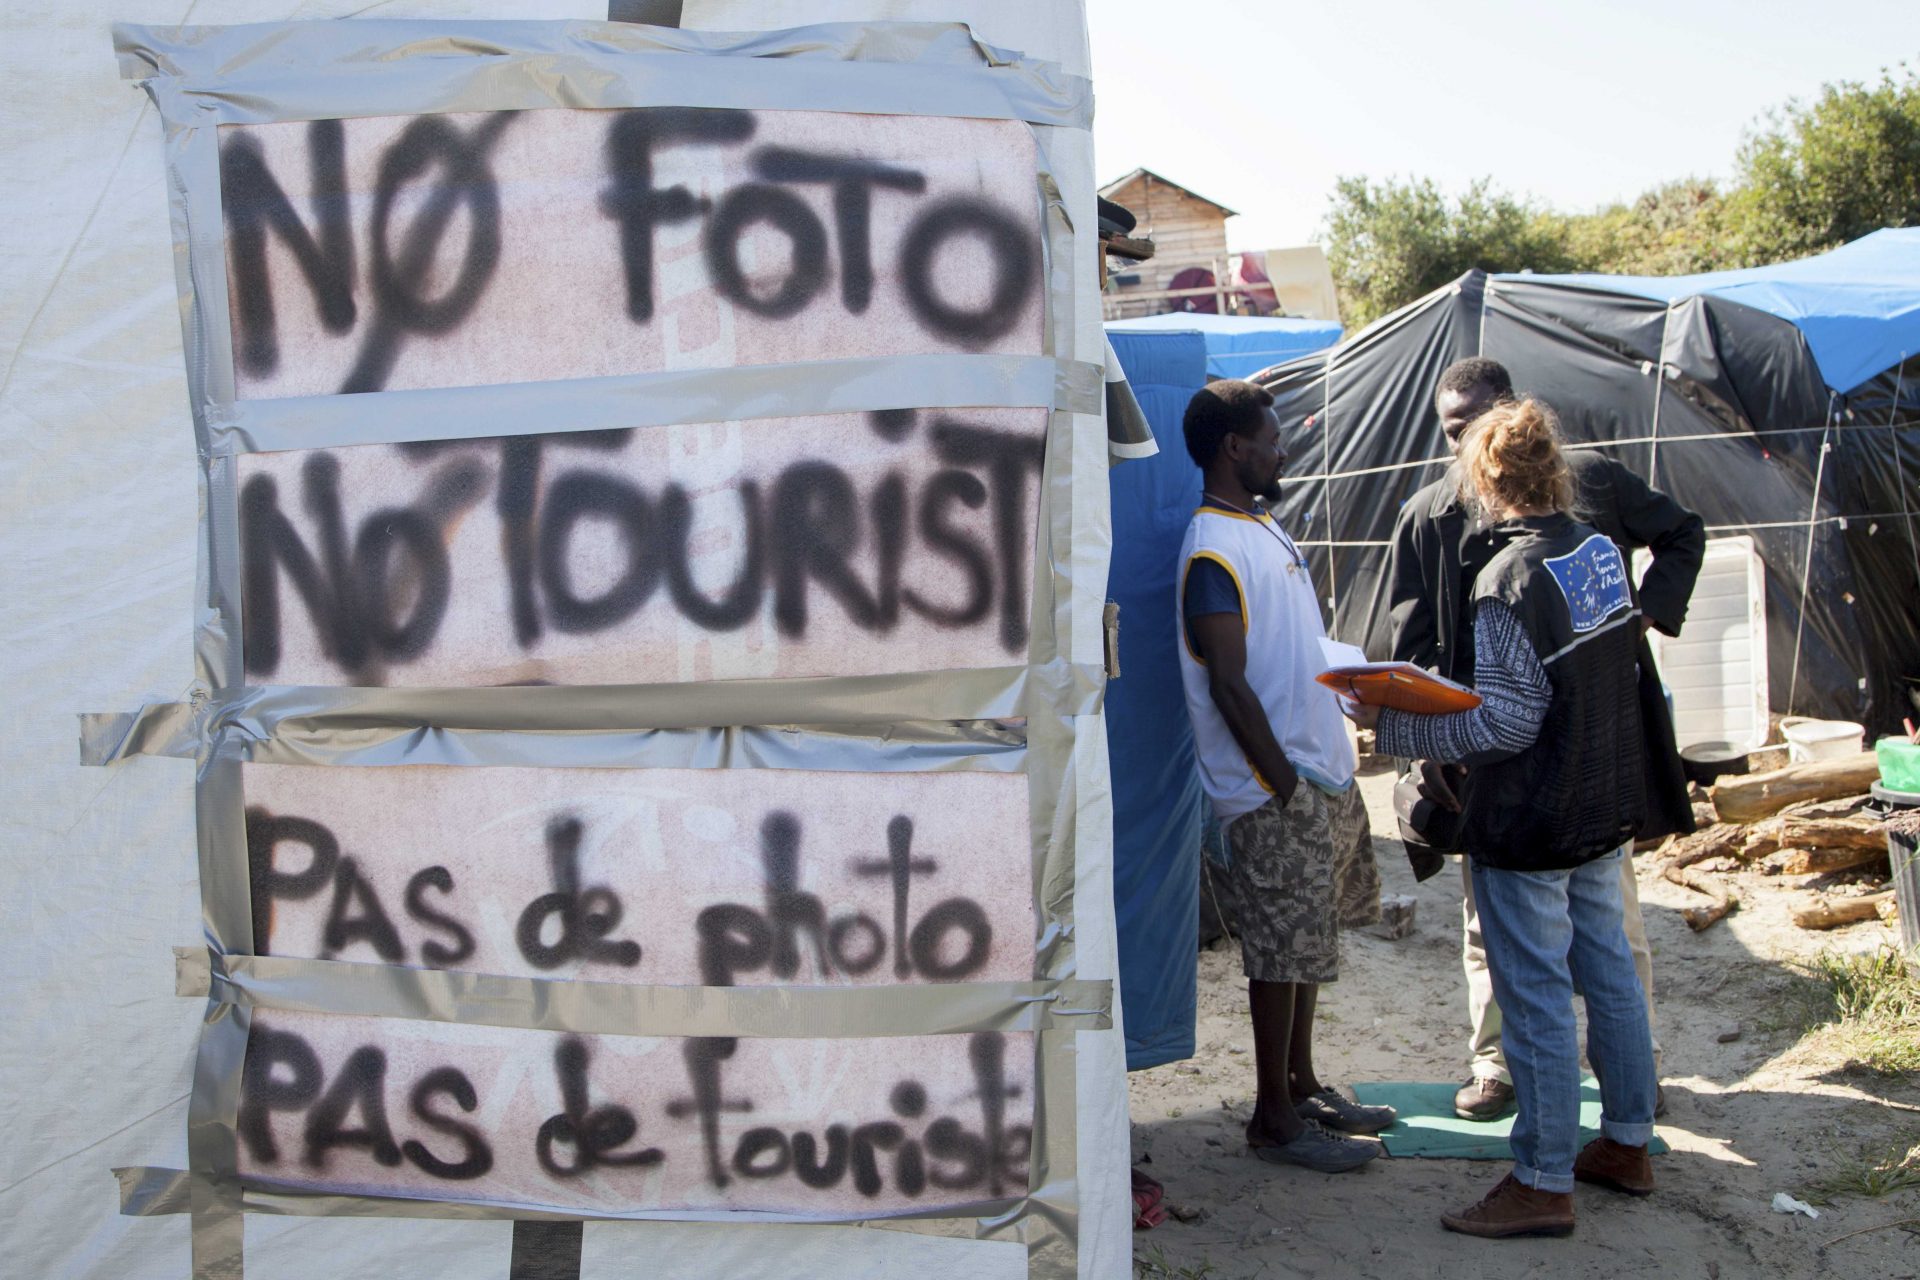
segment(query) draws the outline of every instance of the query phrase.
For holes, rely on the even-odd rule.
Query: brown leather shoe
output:
[[[1485,1238],[1499,1238],[1524,1235],[1567,1236],[1573,1232],[1575,1224],[1573,1198],[1570,1193],[1549,1193],[1528,1187],[1509,1174],[1479,1202],[1455,1213],[1442,1215],[1442,1223],[1448,1230]]]
[[[1454,1106],[1456,1116],[1462,1119],[1479,1122],[1488,1122],[1498,1119],[1514,1109],[1516,1097],[1513,1086],[1494,1077],[1474,1077],[1455,1093]]]
[[[1635,1196],[1648,1196],[1655,1190],[1655,1181],[1647,1146],[1630,1147],[1601,1136],[1590,1143],[1576,1156],[1573,1172],[1576,1180],[1606,1187]]]

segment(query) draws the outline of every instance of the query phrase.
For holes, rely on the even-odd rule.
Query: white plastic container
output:
[[[1788,744],[1790,762],[1796,763],[1845,758],[1857,755],[1864,750],[1864,726],[1854,722],[1821,720],[1804,717],[1786,717],[1781,720],[1779,727]]]

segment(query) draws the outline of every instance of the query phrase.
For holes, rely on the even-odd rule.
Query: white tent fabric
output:
[[[176,1279],[189,1273],[187,1217],[121,1218],[112,1166],[185,1166],[187,1102],[201,1003],[176,997],[169,948],[200,939],[190,763],[146,757],[98,771],[77,765],[75,715],[177,698],[190,679],[197,520],[195,474],[158,120],[143,94],[117,77],[109,22],[218,24],[350,17],[603,19],[606,5],[585,0],[421,1],[369,5],[363,0],[16,0],[0,23],[0,158],[9,174],[0,255],[0,425],[10,458],[3,482],[8,553],[0,563],[9,710],[0,758],[8,795],[0,868],[11,926],[3,943],[7,1033],[0,1041],[0,1214],[10,1275]],[[582,1276],[1014,1277],[1026,1273],[1021,1246],[858,1228],[595,1223],[586,1228]],[[508,1275],[510,1223],[253,1217],[246,1222],[248,1275],[262,1278]],[[1083,6],[1008,0],[687,0],[683,26],[735,30],[874,18],[968,20],[982,39],[1089,72]],[[1080,1275],[1117,1276],[1128,1268],[1127,1128],[1119,1029],[1079,1037]],[[1084,978],[1114,978],[1107,785],[1103,758],[1079,787],[1078,944]],[[1073,358],[1103,361],[1092,248],[1074,265],[1081,295]],[[1060,174],[1068,208],[1092,222],[1091,136],[1083,159]],[[1106,552],[1098,537],[1077,551],[1086,580],[1103,581]],[[1105,494],[1085,485],[1083,520],[1106,529]],[[1075,423],[1101,469],[1105,433],[1096,418]]]

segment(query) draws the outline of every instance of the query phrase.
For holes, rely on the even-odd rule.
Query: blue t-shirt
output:
[[[1242,608],[1239,588],[1231,574],[1215,559],[1199,558],[1191,562],[1185,579],[1183,605],[1189,651],[1199,653],[1194,641],[1191,623],[1194,618],[1214,613],[1241,614]]]

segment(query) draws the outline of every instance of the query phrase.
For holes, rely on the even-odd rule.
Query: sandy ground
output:
[[[1678,913],[1699,896],[1655,878],[1643,857],[1640,889],[1655,961],[1656,1004],[1669,1109],[1659,1128],[1673,1152],[1655,1162],[1660,1191],[1644,1201],[1582,1186],[1575,1199],[1580,1223],[1572,1239],[1482,1241],[1445,1232],[1437,1215],[1477,1199],[1506,1169],[1494,1162],[1381,1158],[1356,1173],[1332,1176],[1266,1165],[1246,1155],[1242,1132],[1253,1095],[1253,1060],[1238,953],[1223,943],[1201,955],[1196,1057],[1131,1076],[1134,1158],[1168,1187],[1168,1204],[1201,1216],[1134,1235],[1137,1276],[1462,1278],[1577,1277],[1840,1277],[1883,1280],[1920,1275],[1920,1227],[1854,1232],[1920,1216],[1920,1190],[1836,1200],[1817,1221],[1770,1211],[1776,1191],[1803,1195],[1813,1180],[1864,1148],[1920,1143],[1920,1080],[1897,1080],[1850,1069],[1843,1057],[1775,1025],[1791,978],[1781,962],[1834,947],[1861,951],[1895,939],[1893,927],[1874,921],[1823,935],[1802,932],[1787,919],[1796,892],[1777,880],[1740,876],[1741,910],[1703,934],[1691,934]],[[1452,868],[1416,886],[1392,831],[1389,773],[1363,775],[1386,892],[1417,896],[1417,929],[1399,942],[1362,929],[1343,939],[1342,978],[1321,996],[1316,1068],[1327,1082],[1465,1079],[1465,984],[1459,961],[1460,882]]]

